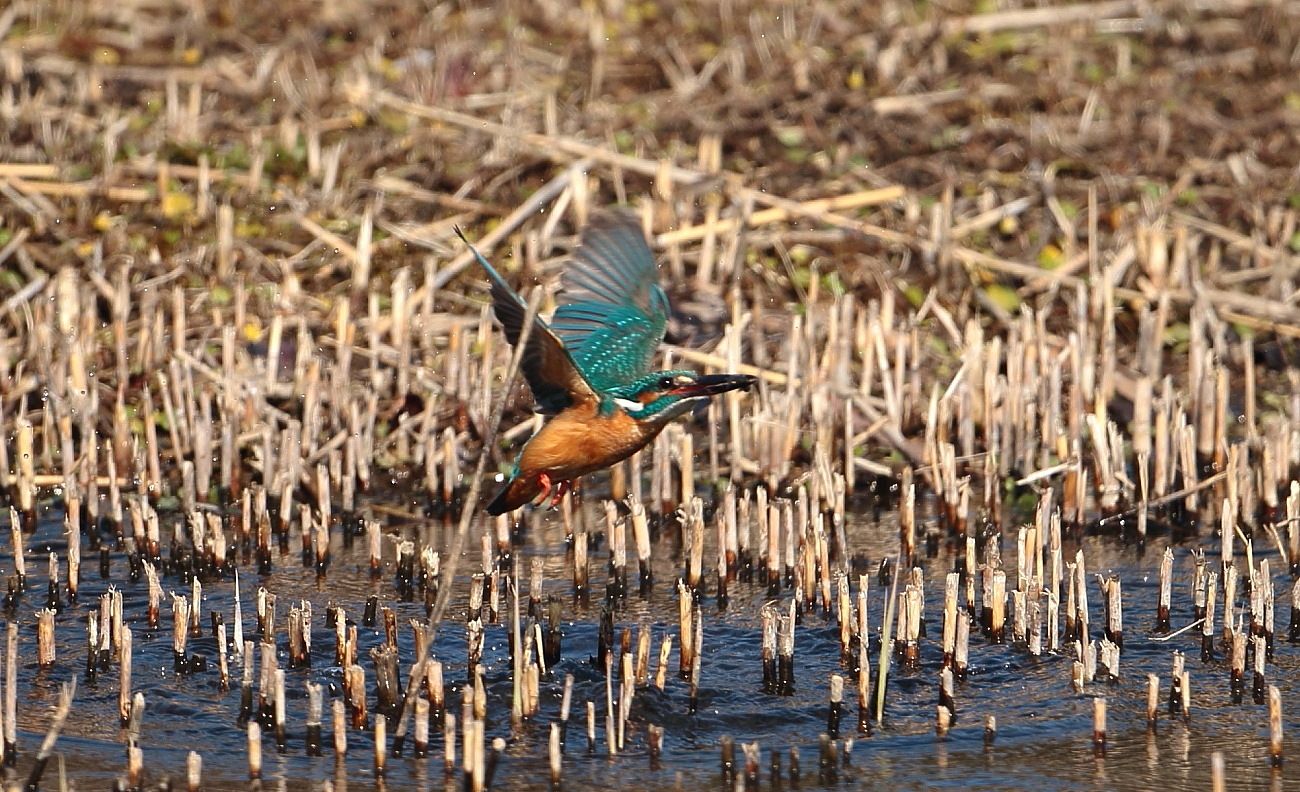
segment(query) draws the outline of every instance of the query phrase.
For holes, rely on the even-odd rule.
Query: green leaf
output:
[[[1065,261],[1064,252],[1059,248],[1053,244],[1049,243],[1042,248],[1038,256],[1038,262],[1041,268],[1045,270],[1054,270],[1060,267]]]
[[[1191,329],[1188,323],[1184,322],[1181,322],[1168,325],[1165,329],[1164,334],[1164,343],[1176,345],[1189,343],[1191,335]]]
[[[1008,312],[1017,312],[1021,304],[1021,300],[1016,290],[1001,284],[991,284],[984,289],[986,294],[992,302]]]
[[[210,300],[214,306],[226,306],[230,305],[233,299],[233,293],[229,287],[221,285],[217,285],[212,287],[209,293]]]
[[[806,136],[802,127],[792,126],[784,126],[773,128],[774,135],[781,144],[787,147],[793,147],[802,145],[806,141]]]

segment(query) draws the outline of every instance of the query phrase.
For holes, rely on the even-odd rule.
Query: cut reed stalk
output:
[[[1105,757],[1107,746],[1107,703],[1104,697],[1093,697],[1093,740],[1094,754],[1099,757]]]

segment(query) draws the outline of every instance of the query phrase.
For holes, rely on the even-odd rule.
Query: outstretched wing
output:
[[[655,261],[635,216],[622,210],[595,214],[582,233],[582,239],[561,276],[560,305],[552,316],[551,326],[589,382],[597,391],[606,391],[630,383],[648,372],[655,353],[663,338],[669,313],[668,299],[659,284]]]
[[[537,404],[537,411],[546,414],[558,413],[576,402],[597,400],[595,392],[560,340],[540,319],[535,317],[521,360],[520,367]],[[527,315],[527,305],[480,253],[474,248],[457,227],[456,232],[473,253],[488,275],[495,313],[512,347],[518,344]]]

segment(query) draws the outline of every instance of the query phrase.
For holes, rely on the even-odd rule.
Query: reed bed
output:
[[[292,3],[268,12],[127,2],[107,12],[31,1],[0,11],[0,476],[7,513],[3,743],[8,785],[56,785],[48,764],[73,736],[72,758],[119,746],[121,788],[146,788],[170,773],[194,789],[233,784],[343,787],[352,779],[497,788],[598,788],[592,754],[667,788],[754,788],[881,781],[860,757],[926,731],[941,773],[963,734],[992,756],[1017,739],[1085,751],[1097,774],[1137,753],[1189,756],[1202,718],[1239,750],[1231,770],[1280,785],[1300,604],[1300,410],[1292,348],[1300,323],[1292,292],[1297,233],[1291,151],[1250,109],[1286,105],[1289,65],[1272,56],[1299,31],[1290,9],[1248,1],[1202,10],[1112,2],[947,17],[890,2],[849,24],[798,8],[583,6],[413,8],[338,4],[321,18]],[[759,376],[754,394],[729,393],[557,507],[489,519],[479,497],[539,423],[519,385],[457,225],[546,311],[554,276],[589,213],[616,202],[638,210],[676,306],[665,363]],[[996,702],[1027,680],[1073,734],[1035,732],[1026,707]],[[1186,90],[1151,113],[1138,73]],[[1196,784],[1223,783],[1224,756],[1197,751]],[[662,34],[699,28],[730,31],[725,45]],[[1151,777],[1185,772],[1153,759]],[[1189,157],[1212,134],[1212,155]]]

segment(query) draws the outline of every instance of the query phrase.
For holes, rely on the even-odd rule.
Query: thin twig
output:
[[[2,248],[0,248],[0,265],[2,265],[18,250],[30,235],[30,230],[25,227],[19,229],[14,235],[12,239]]]
[[[1155,642],[1165,642],[1174,638],[1202,624],[1205,619],[1198,619],[1184,627],[1167,635],[1163,636],[1150,637],[1148,640]]]
[[[881,204],[900,199],[905,195],[902,186],[895,185],[885,188],[861,191],[849,194],[800,202],[797,210],[787,207],[776,207],[752,213],[745,224],[748,228],[756,228],[771,223],[785,221],[796,215],[824,221],[831,213]],[[697,240],[711,233],[723,234],[740,228],[742,217],[728,217],[711,224],[701,224],[663,233],[657,236],[656,243],[661,246]]]
[[[512,357],[504,380],[506,384],[498,398],[487,431],[471,482],[469,491],[464,500],[456,532],[450,548],[437,600],[429,616],[426,646],[430,651],[451,596],[456,572],[463,550],[467,531],[479,508],[478,500],[487,464],[497,440],[499,429],[509,398],[509,384],[513,382],[518,371],[540,307],[543,290],[535,289],[530,296],[518,341],[514,346]]]
[[[557,197],[571,182],[575,176],[586,172],[593,164],[588,160],[582,160],[573,164],[533,194],[494,228],[479,240],[477,246],[485,255],[528,219]],[[440,290],[468,266],[475,258],[467,251],[459,255],[438,271],[432,282],[419,288],[411,298],[412,303],[419,303],[422,299],[426,289]],[[412,240],[415,244],[420,244],[418,240]]]
[[[1202,480],[1195,485],[1116,513],[1105,516],[1098,521],[1098,526],[1103,526],[1111,522],[1133,516],[1141,509],[1150,509],[1179,499],[1208,488],[1227,476],[1227,471],[1222,471]]]
[[[25,789],[30,790],[37,790],[46,765],[68,716],[76,693],[77,681],[75,675],[70,681],[63,684],[61,690],[55,712],[49,729],[38,752],[36,761],[29,774]]]
[[[49,275],[41,274],[40,276],[31,281],[16,293],[6,300],[2,310],[6,313],[11,312],[31,299],[44,288],[49,281]]]

